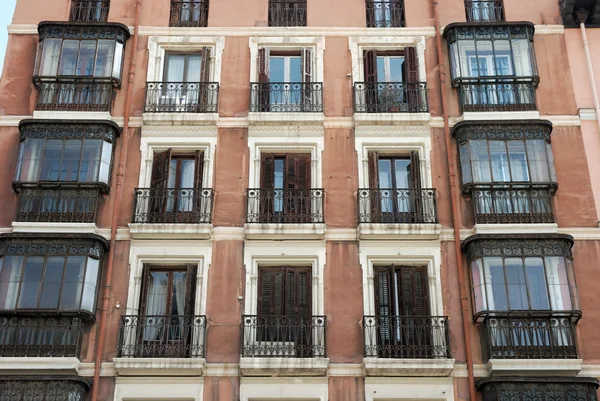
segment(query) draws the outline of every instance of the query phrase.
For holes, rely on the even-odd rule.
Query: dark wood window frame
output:
[[[298,266],[262,266],[258,268],[258,297],[257,314],[260,316],[273,315],[296,316],[312,316],[312,267]],[[279,302],[275,299],[277,296],[277,289],[275,288],[278,284],[276,274],[281,274],[280,288],[279,293],[281,297]],[[305,276],[305,291],[302,295],[302,289],[299,283],[301,275]],[[266,285],[269,274],[271,277],[271,286]],[[305,300],[304,305],[299,305],[303,296]],[[290,291],[296,296],[290,299]],[[289,305],[293,298],[293,305]],[[267,300],[268,296],[272,299]],[[289,287],[293,287],[292,291]]]

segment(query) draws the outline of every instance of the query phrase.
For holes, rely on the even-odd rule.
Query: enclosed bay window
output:
[[[459,89],[460,101],[464,111],[521,110],[535,110],[535,89],[539,81],[533,44],[534,26],[529,23],[507,23],[502,25],[484,26],[461,24],[451,24],[445,28],[444,34],[449,46],[452,85]]]

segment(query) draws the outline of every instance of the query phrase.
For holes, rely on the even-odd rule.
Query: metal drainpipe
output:
[[[469,293],[467,283],[465,282],[461,244],[460,231],[461,223],[459,206],[460,204],[460,190],[456,178],[456,166],[450,133],[448,110],[446,96],[445,92],[446,88],[446,74],[443,59],[442,44],[439,21],[439,14],[438,10],[439,0],[432,0],[434,13],[434,21],[436,36],[436,44],[441,91],[442,109],[444,125],[445,141],[449,174],[451,194],[451,204],[453,220],[454,238],[457,271],[461,304],[464,339],[468,376],[470,401],[477,401],[473,369],[473,361],[471,349],[471,336],[469,322],[472,318],[468,305]]]
[[[589,12],[584,10],[577,13],[578,20],[580,21],[580,30],[581,32],[584,50],[586,56],[587,68],[592,91],[593,98],[595,107],[596,119],[600,133],[600,103],[596,83],[589,47],[585,25],[585,20],[587,19]]]
[[[130,135],[129,130],[129,122],[131,110],[131,104],[135,72],[135,60],[139,31],[139,17],[142,0],[136,0],[135,10],[134,33],[132,43],[132,51],[131,60],[128,73],[128,82],[125,103],[125,108],[123,130],[123,143],[120,154],[118,167],[115,200],[113,208],[111,227],[111,234],[108,267],[107,265],[101,313],[99,332],[94,368],[94,375],[92,387],[92,396],[91,401],[97,401],[98,397],[100,374],[101,366],[104,350],[104,346],[106,334],[106,323],[108,316],[108,307],[116,247],[116,239],[118,219],[125,175],[128,151],[129,139]]]

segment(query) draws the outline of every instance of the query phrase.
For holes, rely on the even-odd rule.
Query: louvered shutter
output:
[[[274,189],[274,154],[262,154],[261,159],[261,189]]]
[[[210,80],[211,55],[211,49],[208,47],[202,47],[201,60],[200,82],[209,82]]]
[[[376,313],[379,325],[379,329],[377,333],[377,342],[379,346],[389,344],[393,336],[393,329],[394,323],[398,320],[393,316],[398,314],[392,310],[393,305],[391,302],[391,274],[394,271],[389,267],[379,267],[375,269],[375,295]],[[382,356],[386,356],[387,353],[383,347],[379,352],[383,351]]]
[[[171,157],[171,153],[172,149],[170,148],[165,151],[154,155],[153,167],[152,168],[151,188],[160,189],[167,187],[169,168]]]
[[[413,278],[413,295],[414,299],[413,310],[415,315],[424,316],[429,316],[429,307],[427,285],[427,273],[426,268],[420,267],[411,267]]]
[[[257,100],[259,104],[258,111],[267,112],[270,110],[269,106],[270,100],[270,87],[268,84],[270,80],[270,50],[267,46],[259,49],[258,58],[258,76],[259,84],[256,89],[258,91]]]
[[[405,56],[405,70],[407,82],[404,83],[408,96],[408,106],[409,112],[420,112],[426,110],[421,110],[420,103],[421,94],[420,92],[419,77],[417,53],[415,47],[407,47],[404,52]]]
[[[368,170],[370,195],[371,221],[375,223],[381,222],[380,210],[381,202],[381,194],[379,190],[379,183],[378,162],[379,160],[377,152],[370,152],[368,156]]]
[[[293,298],[293,308],[287,307],[289,313],[298,316],[310,316],[312,307],[311,300],[311,268],[292,267],[288,268],[288,272],[293,272],[287,275],[294,282],[287,282],[286,285],[287,286],[286,290]]]
[[[285,171],[285,190],[284,194],[285,216],[286,222],[295,223],[310,222],[311,199],[310,182],[310,155],[300,154],[286,154]]]
[[[208,82],[210,81],[211,55],[211,49],[208,47],[203,47],[202,52],[201,61],[200,82],[199,87],[198,112],[203,112],[212,111],[212,107],[213,106],[209,105],[210,97]],[[191,93],[190,96],[194,96]]]
[[[311,156],[306,154],[289,154],[286,156],[287,174],[287,184],[288,188],[301,189],[307,189],[311,188],[310,175]]]
[[[284,293],[284,280],[285,268],[272,268],[261,268],[259,271],[259,295],[258,314],[259,316],[270,315],[284,315],[284,301],[283,297]]]
[[[193,316],[195,313],[195,299],[196,291],[197,269],[197,265],[188,265],[186,272],[186,293],[185,304],[184,308],[186,316]]]
[[[378,88],[377,65],[377,52],[374,50],[366,50],[363,55],[364,79],[365,80],[364,95],[365,107],[368,112],[377,112],[378,96]]]
[[[203,174],[203,169],[204,163],[203,152],[199,150],[197,150],[195,156],[195,188],[197,189],[202,188]]]
[[[303,82],[302,83],[303,87],[302,94],[302,103],[306,110],[312,110],[312,106],[313,100],[311,83],[313,79],[312,75],[313,71],[313,65],[312,48],[303,48],[301,54],[301,74]]]
[[[150,271],[150,267],[144,263],[143,268],[141,284],[140,305],[138,313],[140,315],[146,315],[147,311],[148,293],[149,279]]]
[[[411,221],[417,223],[423,222],[424,207],[425,203],[423,199],[423,191],[421,191],[420,168],[420,160],[418,152],[411,152],[410,157],[410,173],[411,177],[410,184],[411,185],[410,192],[410,207],[412,208]],[[429,211],[428,215],[434,212],[433,211]]]

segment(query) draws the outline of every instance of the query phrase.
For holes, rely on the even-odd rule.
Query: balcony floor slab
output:
[[[403,359],[381,358],[364,358],[363,362],[367,376],[416,377],[442,377],[449,376],[453,373],[455,360],[450,358],[428,359]]]
[[[421,124],[428,124],[431,119],[430,113],[354,113],[354,119],[355,125],[403,125],[410,124],[408,125]]]
[[[143,113],[143,123],[147,125],[215,125],[219,117],[219,113],[177,113],[179,112],[169,113],[165,112],[163,113]]]
[[[199,224],[191,224],[147,223],[131,223],[129,226],[131,237],[133,239],[161,239],[165,238],[170,239],[210,239],[212,236],[213,228],[212,224],[205,223]]]
[[[325,376],[327,372],[329,364],[329,358],[262,358],[258,357],[254,358],[242,357],[240,361],[240,371],[243,376]]]
[[[325,237],[326,225],[323,223],[301,223],[297,224],[263,223],[249,223],[245,225],[245,235],[247,239],[322,239]]]
[[[55,374],[78,375],[82,364],[80,360],[76,357],[2,357],[0,360],[0,374],[4,375],[8,374],[12,375],[17,374],[33,374],[37,375],[48,374],[57,375]]]
[[[490,359],[486,365],[489,374],[498,375],[512,375],[510,376],[525,375],[556,376],[575,376],[582,370],[582,359]]]
[[[114,358],[114,364],[116,373],[120,376],[202,376],[206,363],[205,358]]]
[[[359,239],[366,239],[437,239],[440,237],[441,229],[441,224],[413,224],[393,223],[389,224],[385,223],[360,223],[358,229]]]

